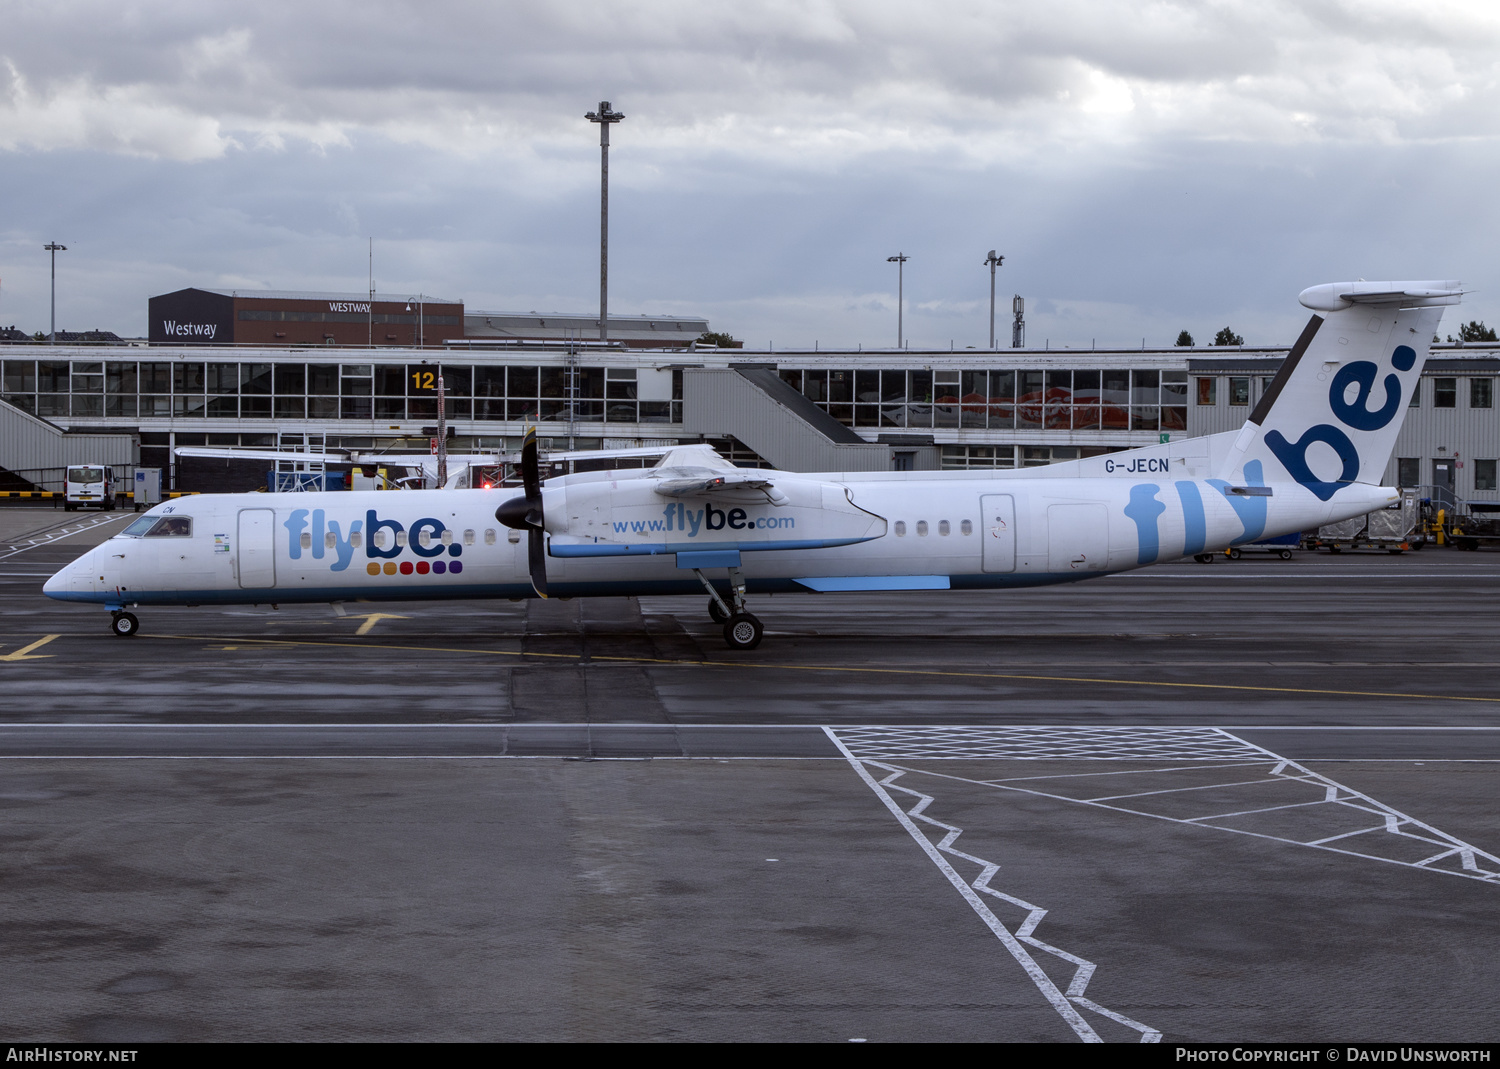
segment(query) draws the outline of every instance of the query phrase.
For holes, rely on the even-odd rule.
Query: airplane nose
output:
[[[79,591],[92,592],[97,585],[91,581],[98,549],[89,551],[51,576],[44,584],[43,593],[50,597],[69,601],[68,595]]]

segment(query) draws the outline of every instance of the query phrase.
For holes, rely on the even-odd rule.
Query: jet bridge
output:
[[[703,368],[683,370],[683,426],[685,433],[734,437],[779,470],[793,472],[887,471],[892,469],[892,446],[868,442],[780,379],[773,366],[761,365],[724,368]]]

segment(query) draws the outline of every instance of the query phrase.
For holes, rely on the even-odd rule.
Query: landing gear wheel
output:
[[[1212,553],[1202,553],[1198,554],[1195,554],[1193,558],[1196,562],[1204,564],[1212,563],[1214,558]]]
[[[710,599],[708,606],[708,612],[710,617],[715,623],[722,624],[726,623],[730,617],[724,610],[717,599]]]
[[[1283,560],[1288,560],[1292,559],[1292,551],[1289,549],[1283,549],[1279,551],[1278,556]]]
[[[117,637],[133,637],[138,633],[139,623],[136,617],[128,612],[117,612],[112,614],[111,629]]]
[[[763,635],[763,626],[756,616],[746,613],[736,613],[729,618],[724,625],[723,632],[726,644],[732,649],[754,650],[758,645]]]
[[[1232,548],[1228,550],[1226,554],[1230,559],[1235,560],[1241,559],[1242,555],[1242,551],[1237,548]]]

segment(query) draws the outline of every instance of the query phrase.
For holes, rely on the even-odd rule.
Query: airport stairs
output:
[[[686,433],[715,437],[732,436],[779,470],[794,472],[880,471],[892,469],[892,446],[867,442],[781,379],[772,365],[733,365],[728,368],[699,368],[683,370],[683,428]]]
[[[44,490],[63,491],[66,467],[76,464],[103,464],[115,467],[117,476],[121,478],[139,461],[139,444],[135,434],[127,432],[69,431],[8,402],[0,400],[0,467],[16,479],[22,480]]]

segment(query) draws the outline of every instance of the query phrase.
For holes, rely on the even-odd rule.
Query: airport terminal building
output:
[[[688,343],[647,348],[496,337],[446,337],[422,347],[310,343],[203,345],[174,335],[164,344],[103,346],[11,345],[0,351],[0,400],[56,433],[127,433],[139,439],[138,465],[163,468],[165,485],[184,490],[252,489],[264,483],[264,465],[175,460],[175,446],[289,447],[310,442],[366,452],[426,453],[437,423],[437,375],[443,376],[451,452],[511,451],[532,424],[553,449],[617,448],[709,439],[739,463],[795,470],[949,469],[1033,466],[1240,427],[1286,355],[1284,349],[1173,348],[1152,350],[762,351],[707,349]],[[1496,478],[1500,447],[1495,398],[1500,346],[1435,346],[1385,479],[1390,484],[1437,487],[1465,500],[1500,501]],[[331,332],[339,321],[240,319],[241,313],[266,310],[233,297],[218,306],[230,327],[308,323]],[[8,482],[51,489],[61,473],[10,469]],[[694,318],[677,335],[708,323]]]

